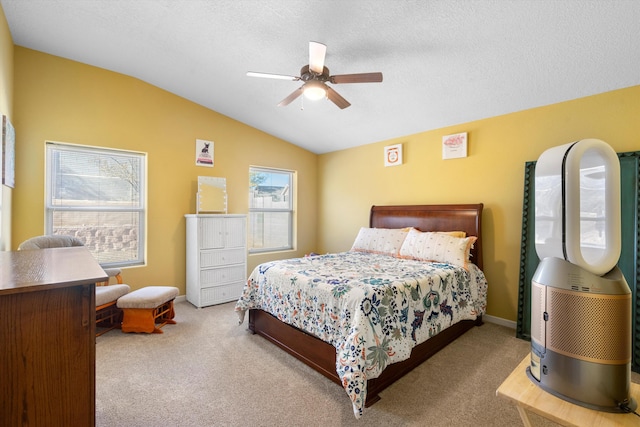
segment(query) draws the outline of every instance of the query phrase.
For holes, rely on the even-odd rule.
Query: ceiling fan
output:
[[[381,72],[334,75],[330,75],[329,70],[324,64],[326,52],[326,45],[318,42],[311,41],[309,44],[309,64],[302,67],[300,71],[300,76],[295,76],[255,72],[247,72],[247,76],[254,77],[278,79],[297,81],[304,81],[303,85],[296,90],[280,102],[277,106],[285,106],[289,104],[304,93],[305,97],[314,100],[323,98],[327,98],[335,104],[341,109],[348,108],[351,104],[327,84],[363,83],[378,82],[382,82],[383,76]]]

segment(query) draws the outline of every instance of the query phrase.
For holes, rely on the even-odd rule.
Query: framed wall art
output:
[[[12,188],[15,188],[15,131],[7,116],[3,114],[2,119],[2,155],[1,159],[2,179],[2,184]]]
[[[195,162],[197,166],[214,167],[214,142],[205,140],[196,139],[196,153],[195,151],[196,158]]]
[[[442,158],[447,159],[462,158],[467,157],[467,133],[465,132],[451,135],[443,136],[442,143]]]
[[[390,166],[394,166],[403,164],[402,148],[402,144],[394,144],[396,145],[386,146],[384,150],[384,156],[385,154],[384,163],[385,167]]]

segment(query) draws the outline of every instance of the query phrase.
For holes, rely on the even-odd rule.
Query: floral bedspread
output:
[[[318,337],[336,348],[336,369],[344,387],[352,402],[356,418],[361,417],[366,398],[366,380],[378,377],[387,365],[409,358],[412,348],[461,320],[474,319],[485,312],[486,306],[487,283],[484,274],[472,263],[468,270],[448,264],[409,260],[383,255],[350,251],[339,253],[283,260],[260,264],[251,274],[235,309],[242,323],[247,309],[255,308],[265,310],[283,321]]]

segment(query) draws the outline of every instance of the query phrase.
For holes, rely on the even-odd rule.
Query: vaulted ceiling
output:
[[[568,100],[640,84],[640,1],[632,0],[147,0],[0,0],[15,44],[65,58],[130,75],[316,153],[324,153]],[[333,74],[383,72],[383,83],[338,84],[330,86],[352,104],[343,110],[327,100],[310,101],[301,96],[284,108],[276,105],[300,86],[302,82],[248,77],[247,71],[299,76],[301,67],[308,63],[310,40],[327,45],[325,64]]]

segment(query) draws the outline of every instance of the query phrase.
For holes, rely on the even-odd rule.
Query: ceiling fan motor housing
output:
[[[310,65],[306,65],[301,68],[300,73],[300,79],[305,82],[315,80],[322,82],[326,82],[330,80],[330,76],[329,69],[324,65],[322,74],[317,74],[310,70]]]

